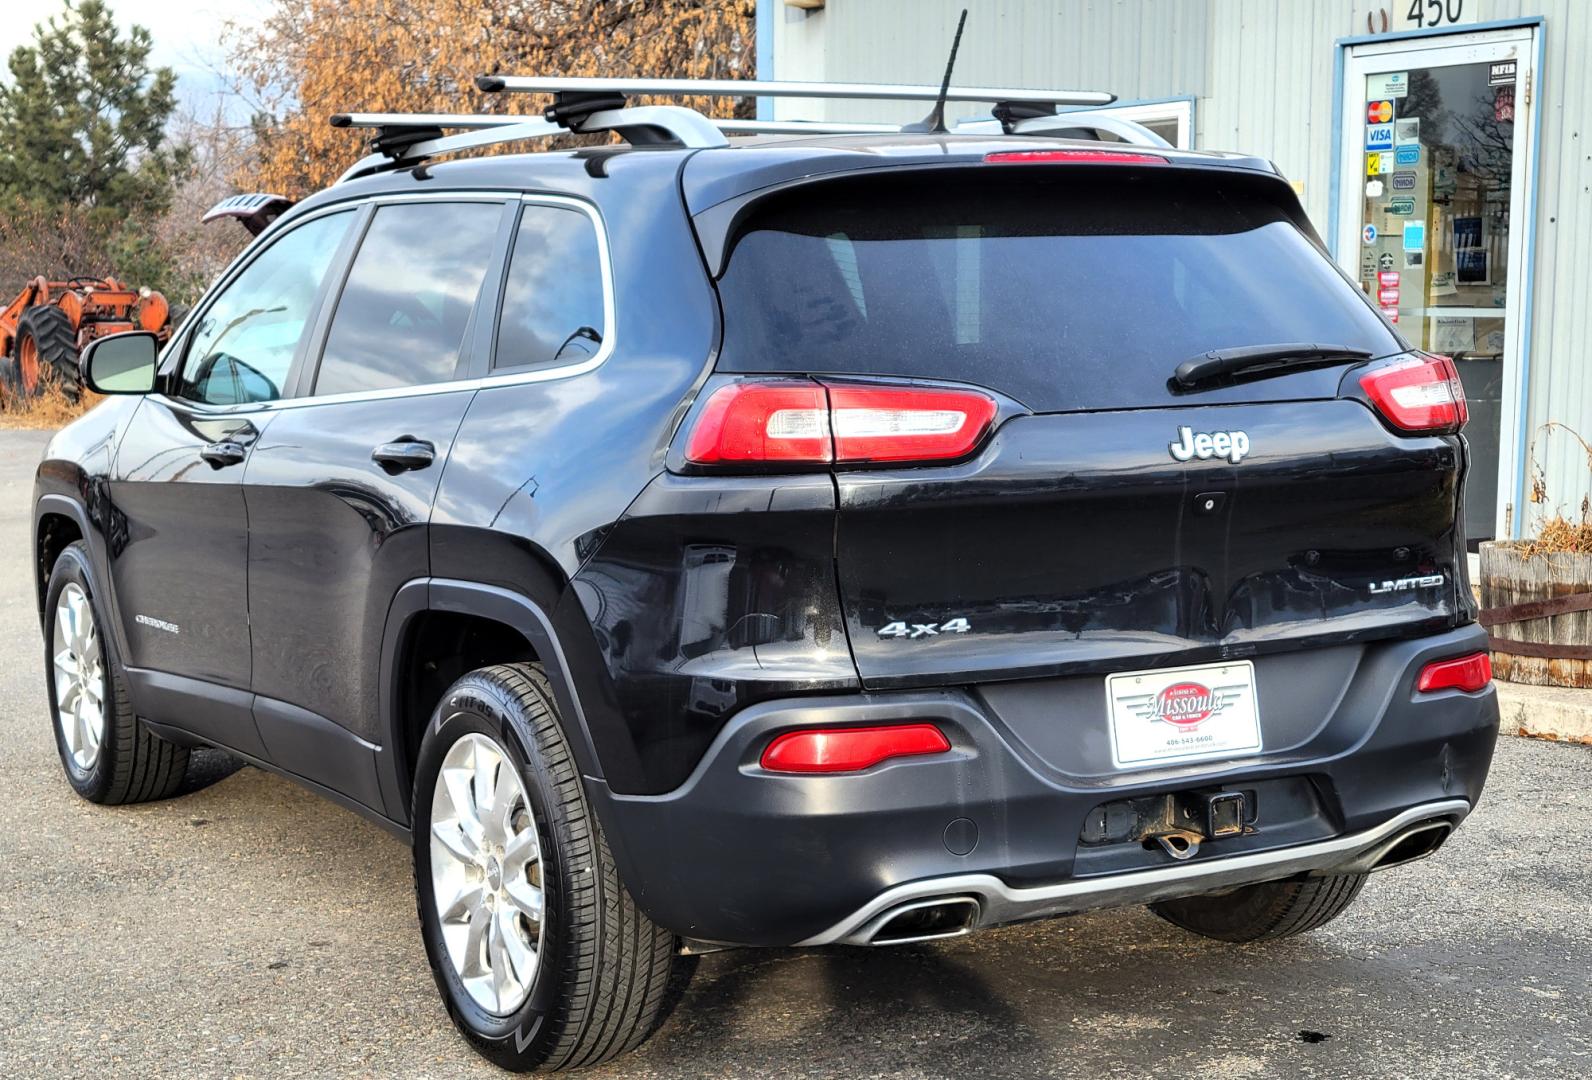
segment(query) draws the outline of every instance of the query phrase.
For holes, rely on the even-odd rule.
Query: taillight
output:
[[[833,460],[828,408],[824,388],[810,381],[740,382],[720,388],[709,400],[691,432],[685,452],[690,461],[703,464],[729,464],[759,462],[826,463]]]
[[[984,159],[985,163],[1001,164],[1062,163],[1128,164],[1147,164],[1160,165],[1169,163],[1165,157],[1139,152],[1105,150],[1060,149],[1054,150],[1003,151],[987,154]]]
[[[849,384],[831,385],[786,380],[741,382],[722,387],[709,398],[687,439],[685,457],[695,464],[924,462],[960,458],[974,449],[983,438],[996,414],[995,400],[975,391],[929,387]]]
[[[860,386],[829,386],[831,425],[837,462],[897,462],[953,459],[965,455],[979,443],[996,412],[995,402],[985,395],[970,391],[910,387]]]
[[[768,771],[798,773],[835,773],[861,771],[895,758],[943,753],[951,749],[945,734],[932,724],[915,724],[860,728],[836,728],[789,732],[776,737],[762,754],[759,764]]]
[[[1468,656],[1430,663],[1423,668],[1417,681],[1417,690],[1422,693],[1450,689],[1473,692],[1483,690],[1493,679],[1489,653],[1480,652]]]
[[[1422,354],[1368,371],[1360,379],[1360,384],[1376,408],[1393,427],[1412,432],[1458,431],[1468,419],[1468,408],[1456,366],[1450,357]]]

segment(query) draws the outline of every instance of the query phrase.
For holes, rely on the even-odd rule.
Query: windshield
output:
[[[1169,402],[1168,380],[1179,363],[1206,351],[1287,341],[1326,342],[1385,356],[1403,348],[1361,295],[1277,206],[1253,194],[1253,181],[1148,168],[1004,166],[890,177],[865,177],[805,186],[768,201],[737,237],[720,285],[726,316],[720,370],[884,375],[955,380],[992,387],[1039,411],[1136,407]],[[1342,369],[1290,374],[1260,387],[1228,389],[1244,399],[1333,395]]]

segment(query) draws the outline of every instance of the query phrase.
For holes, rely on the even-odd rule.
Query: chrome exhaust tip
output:
[[[1432,854],[1439,849],[1453,831],[1453,824],[1445,819],[1417,825],[1397,836],[1377,854],[1377,859],[1370,865],[1370,870],[1376,871],[1415,862]]]
[[[976,898],[967,896],[923,900],[895,907],[872,920],[852,937],[853,941],[872,946],[906,944],[961,936],[971,931],[977,924],[981,906]]]
[[[1453,832],[1455,825],[1453,820],[1445,817],[1427,820],[1410,826],[1358,854],[1346,862],[1318,872],[1324,874],[1369,873],[1415,862],[1436,852]]]

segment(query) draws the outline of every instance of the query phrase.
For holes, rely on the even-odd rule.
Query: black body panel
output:
[[[1475,805],[1482,791],[1499,726],[1495,691],[1414,696],[1413,680],[1423,662],[1485,648],[1485,633],[1474,627],[1435,637],[1367,646],[1345,691],[1318,731],[1294,748],[1249,758],[1122,773],[1110,779],[1046,764],[1010,737],[1003,714],[963,690],[911,691],[790,700],[746,710],[729,723],[691,778],[677,790],[657,798],[611,796],[609,813],[626,842],[621,870],[648,916],[683,935],[734,944],[790,945],[816,935],[891,886],[942,876],[987,872],[1015,886],[1056,882],[1088,872],[1114,872],[1170,865],[1171,856],[1135,843],[1080,851],[1080,832],[1091,810],[1114,798],[1198,789],[1261,789],[1257,832],[1206,843],[1196,861],[1267,850],[1317,838],[1323,820],[1333,833],[1366,830],[1408,807],[1459,797]],[[757,768],[757,757],[773,735],[783,729],[926,720],[938,723],[953,743],[951,754],[892,762],[858,774],[823,777],[776,775]],[[1306,811],[1290,798],[1274,811],[1261,781],[1304,777],[1320,800]],[[947,829],[961,818],[974,823],[977,841],[965,856],[947,849]],[[1058,710],[1051,719],[1074,730],[1104,728],[1104,712]]]
[[[242,479],[249,513],[248,608],[255,641],[253,689],[259,694],[313,712],[369,742],[382,740],[377,688],[383,629],[394,594],[405,582],[430,574],[427,522],[452,441],[472,397],[471,390],[431,395],[319,404],[281,410],[255,448]],[[405,437],[434,447],[431,465],[394,472],[372,460],[374,449]]]
[[[1467,612],[1460,599],[1464,553],[1455,525],[1461,466],[1457,440],[1396,438],[1360,403],[1337,400],[1016,417],[1005,424],[975,460],[949,468],[840,472],[837,556],[851,642],[866,687],[881,688],[1164,666],[1326,643],[1426,633],[1453,627]],[[1185,425],[1197,431],[1247,431],[1251,452],[1237,465],[1220,458],[1179,462],[1167,450]],[[935,624],[966,618],[971,631],[920,638],[880,636],[890,623]],[[1373,594],[1369,588],[1386,577],[1442,574],[1443,584],[1412,592]]]
[[[267,413],[210,415],[162,397],[144,398],[121,443],[107,492],[120,534],[110,566],[110,578],[121,608],[129,666],[178,674],[242,690],[250,688],[251,666],[247,580],[248,518],[242,490],[245,457],[218,465],[202,456],[208,447],[234,443],[246,454],[272,418]]]
[[[594,558],[579,572],[572,590],[590,624],[641,777],[628,787],[610,772],[608,785],[617,792],[668,791],[683,781],[727,718],[754,702],[805,693],[856,689],[858,682],[842,623],[833,570],[834,486],[829,476],[659,478],[635,501]]]

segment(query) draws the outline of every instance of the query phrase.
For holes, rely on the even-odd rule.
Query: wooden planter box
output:
[[[1509,681],[1534,685],[1592,688],[1592,555],[1573,553],[1524,556],[1518,543],[1505,541],[1480,544],[1480,582],[1482,618],[1493,638],[1492,660],[1495,677]]]

